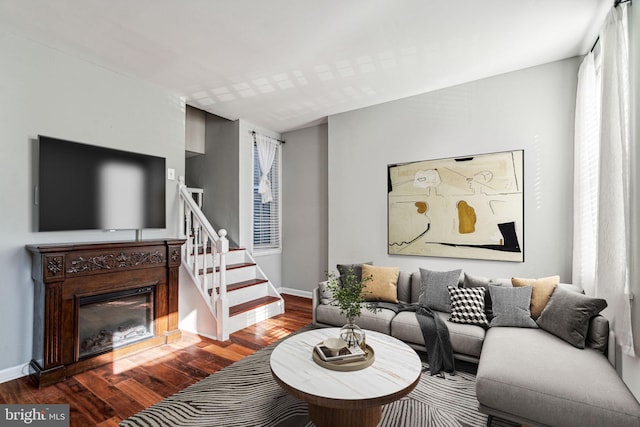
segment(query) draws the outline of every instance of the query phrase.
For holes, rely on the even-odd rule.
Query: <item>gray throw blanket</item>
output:
[[[448,328],[442,319],[428,307],[414,304],[398,304],[383,302],[378,302],[373,304],[374,307],[391,309],[396,313],[403,311],[410,311],[415,312],[416,318],[420,326],[423,336],[427,352],[430,374],[444,376],[444,372],[451,373],[455,372],[455,366]]]

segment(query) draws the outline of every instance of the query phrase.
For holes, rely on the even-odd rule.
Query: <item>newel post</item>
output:
[[[219,238],[216,242],[216,246],[219,256],[219,296],[216,303],[217,323],[217,336],[219,340],[225,341],[229,339],[228,328],[226,324],[229,318],[229,306],[226,291],[226,255],[229,250],[229,243],[226,237],[227,233],[226,229],[220,229],[218,233]]]

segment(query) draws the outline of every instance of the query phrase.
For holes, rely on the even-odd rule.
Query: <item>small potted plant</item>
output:
[[[374,311],[377,309],[373,305],[366,303],[365,296],[366,291],[365,286],[366,282],[373,280],[371,276],[361,278],[354,272],[353,268],[349,268],[345,274],[338,276],[333,273],[329,273],[327,286],[332,296],[331,305],[337,306],[340,310],[341,314],[347,318],[348,323],[341,328],[340,337],[347,342],[349,347],[358,346],[364,348],[366,347],[364,331],[355,324],[355,319],[360,317],[363,306],[370,310]]]

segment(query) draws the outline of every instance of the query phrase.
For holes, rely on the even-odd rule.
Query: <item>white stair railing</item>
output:
[[[228,338],[228,334],[225,329],[225,320],[229,318],[229,306],[226,289],[226,256],[229,250],[226,230],[222,229],[216,232],[201,210],[202,202],[202,190],[187,188],[182,177],[180,178],[179,187],[179,228],[181,237],[186,239],[183,256],[185,267],[208,305],[216,320],[218,338],[223,340]],[[211,276],[211,283],[208,282]]]
[[[229,244],[226,230],[222,229],[216,232],[202,211],[203,193],[201,189],[187,188],[184,182],[184,178],[180,178],[179,184],[179,229],[182,238],[186,239],[186,243],[183,247],[183,264],[206,302],[216,321],[216,339],[224,341],[229,339],[230,332],[237,329],[238,318],[230,319],[230,305],[227,290],[227,255],[229,251]],[[275,296],[279,301],[276,313],[281,314],[283,309],[282,300],[278,291],[257,264],[250,252],[242,251],[244,259],[244,266],[250,265],[254,270],[255,277],[263,279],[268,287],[267,291],[269,296]],[[237,293],[236,298],[232,297],[237,305]],[[232,278],[238,276],[234,274]]]

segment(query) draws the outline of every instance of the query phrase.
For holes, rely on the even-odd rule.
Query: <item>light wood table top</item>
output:
[[[314,346],[329,337],[338,337],[339,328],[326,328],[309,331],[291,336],[283,341],[273,350],[270,361],[272,374],[276,380],[286,391],[309,404],[310,417],[316,425],[375,426],[380,418],[382,405],[395,401],[409,393],[417,384],[420,378],[422,366],[420,359],[414,350],[406,344],[390,336],[372,331],[366,330],[366,342],[375,351],[375,360],[372,365],[362,370],[347,372],[326,369],[314,362],[312,357]]]

